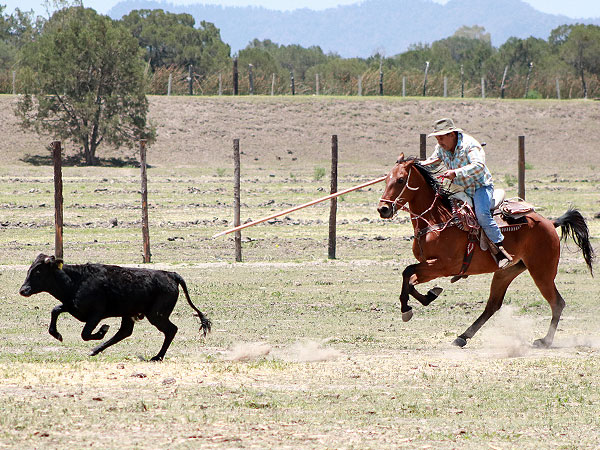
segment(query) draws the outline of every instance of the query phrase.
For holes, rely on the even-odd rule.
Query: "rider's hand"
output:
[[[453,170],[449,170],[445,172],[441,175],[442,180],[443,179],[449,179],[451,182],[456,176],[456,172]]]

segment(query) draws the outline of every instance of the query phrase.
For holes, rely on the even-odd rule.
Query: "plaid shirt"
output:
[[[462,187],[467,195],[473,198],[475,190],[484,186],[493,186],[492,176],[485,164],[485,154],[479,142],[469,135],[462,133],[458,133],[458,141],[454,151],[447,151],[437,144],[432,155],[420,164],[430,167],[434,171],[438,169],[443,162],[448,170],[455,170],[456,176],[452,182]]]

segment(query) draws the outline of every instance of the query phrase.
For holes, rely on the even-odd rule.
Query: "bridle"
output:
[[[398,201],[405,199],[401,199],[406,189],[414,191],[418,191],[419,187],[414,188],[409,186],[409,182],[410,176],[412,172],[412,167],[411,167],[408,175],[405,182],[405,185],[397,197],[393,200],[388,199],[380,198],[380,202],[390,203],[392,206],[392,217],[397,213],[398,209]],[[405,206],[406,200],[399,207],[401,210],[409,212],[412,216],[410,209]]]
[[[427,228],[434,228],[434,226],[423,216],[433,209],[434,206],[440,196],[440,190],[437,190],[431,206],[420,214],[417,214],[411,211],[409,207],[406,206],[406,200],[402,199],[402,197],[406,189],[417,191],[419,187],[414,188],[409,185],[409,181],[412,170],[412,165],[405,182],[405,185],[397,197],[393,200],[380,198],[380,202],[390,203],[392,206],[392,217],[396,214],[398,210],[401,210],[409,213],[411,220],[417,221],[421,219],[427,224]],[[415,228],[415,235],[418,235],[419,229]],[[397,202],[400,200],[404,200],[404,203],[400,204]]]

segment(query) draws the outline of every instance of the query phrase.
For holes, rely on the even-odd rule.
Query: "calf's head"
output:
[[[56,272],[62,270],[63,262],[61,259],[57,259],[53,256],[48,256],[40,253],[29,269],[25,280],[19,291],[20,295],[27,297],[42,292],[47,292],[52,290],[56,283]]]

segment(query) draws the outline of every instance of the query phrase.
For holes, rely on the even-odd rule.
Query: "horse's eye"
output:
[[[402,178],[398,178],[396,181],[397,184],[402,184],[406,181]]]

